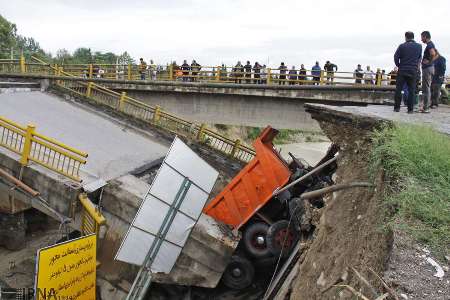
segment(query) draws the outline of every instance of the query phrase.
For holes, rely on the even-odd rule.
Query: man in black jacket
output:
[[[416,79],[417,73],[421,59],[421,45],[414,41],[414,33],[409,31],[405,33],[405,38],[406,42],[400,45],[395,52],[394,59],[395,64],[399,69],[396,80],[396,88],[394,109],[395,113],[400,111],[401,97],[402,99],[401,92],[405,83],[408,85],[408,99],[407,103],[408,109],[408,113],[413,113]]]
[[[252,71],[252,64],[251,66],[250,61],[247,61],[246,65],[244,67],[245,73],[245,77],[249,79],[246,79],[246,83],[248,84],[251,83]]]

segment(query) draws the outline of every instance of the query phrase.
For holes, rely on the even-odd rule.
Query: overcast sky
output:
[[[450,59],[450,0],[280,0],[130,0],[126,1],[110,0],[0,0],[0,14],[16,24],[21,35],[34,37],[44,49],[53,53],[62,47],[72,51],[79,47],[89,47],[95,51],[109,51],[120,53],[126,50],[135,58],[153,59],[157,63],[165,63],[171,60],[181,63],[183,59],[195,60],[204,65],[235,64],[237,60],[265,63],[273,67],[283,61],[290,66],[304,64],[309,69],[317,59],[322,65],[328,59],[338,65],[341,70],[353,70],[358,63],[391,70],[393,64],[392,57],[406,30],[415,31],[417,41],[421,31],[429,30],[438,50]]]

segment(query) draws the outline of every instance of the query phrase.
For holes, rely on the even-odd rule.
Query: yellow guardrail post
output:
[[[267,84],[270,85],[272,81],[272,79],[271,68],[267,68]]]
[[[25,73],[26,71],[25,58],[22,54],[19,61],[20,65],[20,69],[21,73]]]
[[[160,117],[161,110],[160,106],[157,105],[155,108],[154,114],[153,117],[153,123],[155,123],[155,124],[159,121]]]
[[[87,98],[91,97],[92,92],[93,82],[88,82],[86,92],[86,97],[89,97]]]
[[[202,123],[204,124],[201,124],[200,128],[197,135],[197,140],[202,141],[203,141],[203,137],[205,128],[206,128],[206,124]]]
[[[217,73],[215,74],[216,76],[216,81],[220,81],[221,67],[222,66],[218,66],[216,70]]]
[[[320,75],[320,85],[323,85],[325,83],[324,78],[325,80],[324,75],[324,70],[321,70]]]
[[[236,153],[240,146],[241,142],[239,139],[236,139],[236,140],[233,146],[232,150],[230,154],[231,157],[234,157]]]
[[[130,80],[132,79],[132,69],[131,64],[128,64],[127,69],[127,79]]]
[[[98,234],[100,226],[106,224],[106,219],[101,213],[99,209],[94,205],[88,197],[86,193],[79,194],[79,199],[84,209],[84,211],[88,216],[84,215],[81,224],[81,230],[83,234],[89,234],[93,233]]]
[[[89,64],[89,68],[88,73],[89,78],[92,78],[93,76],[93,65],[91,64]]]
[[[120,111],[123,111],[125,102],[126,94],[127,93],[123,91],[121,94],[120,99],[119,97],[118,108],[116,108]]]
[[[30,152],[31,152],[32,140],[35,129],[36,128],[35,125],[31,124],[29,124],[26,129],[25,136],[25,142],[23,147],[22,154],[20,161],[20,163],[23,165],[21,166],[26,166],[28,164]]]
[[[173,64],[170,64],[169,67],[169,80],[172,81],[174,77],[173,74],[174,76],[173,71]]]

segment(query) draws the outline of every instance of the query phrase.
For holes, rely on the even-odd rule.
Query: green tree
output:
[[[72,56],[72,59],[73,63],[80,64],[89,64],[93,62],[93,56],[90,48],[80,47],[75,50]]]
[[[14,49],[16,45],[17,29],[15,24],[11,23],[2,16],[0,14],[0,58],[9,58],[11,51],[11,49]]]
[[[119,57],[119,64],[125,65],[126,64],[134,64],[135,62],[133,58],[129,55],[127,51],[124,51]]]

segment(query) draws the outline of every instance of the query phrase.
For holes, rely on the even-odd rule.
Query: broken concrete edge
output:
[[[75,77],[33,74],[10,74],[0,73],[0,78],[19,78],[40,79],[61,80],[78,81],[100,83],[132,84],[145,85],[160,85],[169,86],[188,87],[203,88],[207,87],[218,88],[230,88],[253,89],[282,90],[316,90],[320,91],[335,90],[345,90],[368,91],[389,91],[387,92],[395,91],[395,86],[383,86],[369,85],[371,86],[363,85],[359,86],[355,85],[276,85],[248,84],[223,83],[205,82],[192,82],[170,81],[153,81],[131,80],[112,79]]]
[[[318,121],[328,121],[332,118],[338,121],[342,122],[342,124],[348,124],[364,130],[379,130],[385,127],[390,127],[394,125],[393,121],[374,116],[368,115],[350,113],[337,110],[332,107],[325,105],[321,104],[305,103],[305,111],[311,114],[312,118]]]
[[[87,105],[98,113],[104,113],[109,116],[114,118],[116,122],[124,122],[128,127],[132,127],[139,132],[150,130],[154,136],[153,138],[156,138],[168,145],[171,143],[176,136],[183,140],[188,146],[198,154],[207,162],[213,166],[218,167],[222,173],[223,172],[229,176],[234,176],[246,163],[223,153],[213,148],[208,145],[194,140],[186,136],[138,119],[116,110],[106,105],[97,102],[91,99],[55,85],[50,85],[48,92],[56,95],[62,99],[68,101],[74,101],[84,106]],[[66,99],[68,95],[71,99]]]
[[[57,174],[38,165],[32,163],[24,168],[23,166],[22,175],[22,181],[29,186],[39,192],[42,198],[48,202],[49,206],[53,208],[58,212],[65,216],[72,218],[74,217],[78,196],[81,191],[81,186],[80,184],[65,177]],[[6,154],[6,151],[0,151],[0,168],[1,168],[13,176],[18,178],[21,171],[22,167],[14,153]]]

